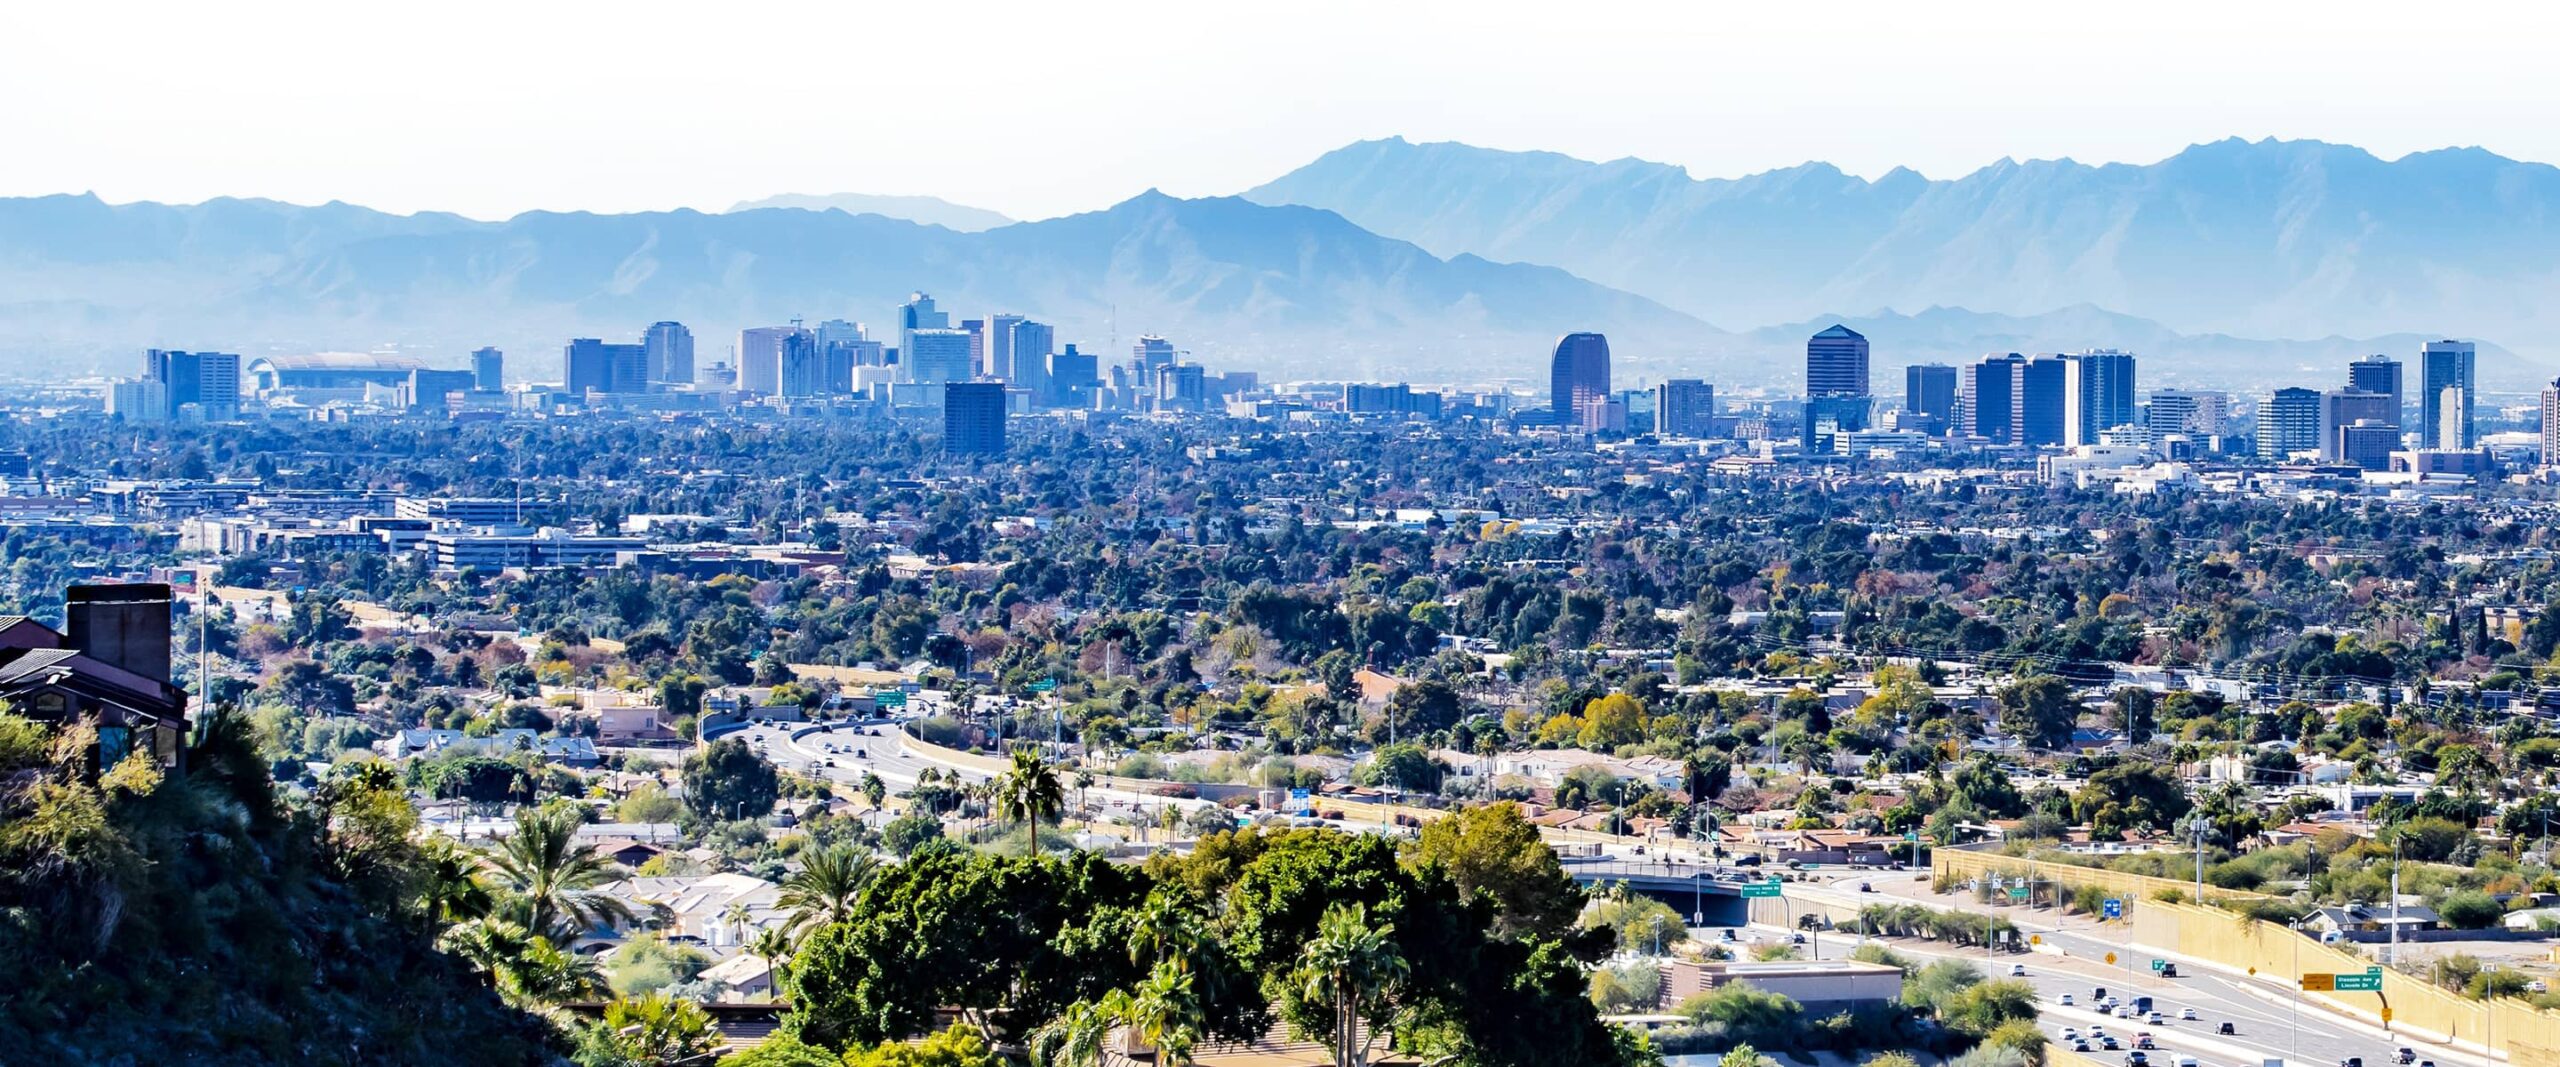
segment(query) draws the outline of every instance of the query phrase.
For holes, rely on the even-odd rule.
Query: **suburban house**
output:
[[[60,632],[25,616],[0,617],[0,700],[21,715],[56,725],[84,723],[96,729],[99,766],[111,765],[137,749],[150,752],[165,767],[178,768],[188,730],[188,693],[172,683],[172,595],[166,584],[138,583],[114,585],[72,585],[65,590],[66,629]]]
[[[2395,909],[2387,904],[2318,908],[2307,922],[2325,935],[2336,934],[2341,939],[2360,942],[2388,940],[2394,925],[2403,934],[2443,928],[2440,917],[2424,905],[2403,904]]]

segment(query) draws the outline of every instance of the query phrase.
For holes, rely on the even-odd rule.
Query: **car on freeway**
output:
[[[2076,1027],[2065,1027],[2061,1032],[2061,1039],[2065,1041],[2075,1041],[2080,1038],[2080,1034]]]
[[[2090,995],[2093,1001],[2102,1001],[2108,999],[2109,996],[2107,987],[2101,986],[2094,987]]]
[[[2134,1041],[2134,1047],[2138,1049],[2156,1049],[2157,1045],[2153,1035],[2147,1032],[2141,1032],[2136,1035]]]
[[[2200,1018],[2196,1009],[2192,1007],[2188,1007],[2181,1010],[2179,1018],[2183,1021],[2195,1021]]]
[[[2074,994],[2064,993],[2060,995],[2059,1004],[2063,1006],[2073,1006],[2075,1002]]]
[[[2161,1012],[2155,1010],[2148,1013],[2145,1020],[2148,1025],[2159,1026],[2167,1024],[2165,1018]]]
[[[2092,1051],[2092,1047],[2088,1041],[2075,1041],[2071,1043],[2071,1047],[2074,1052],[2083,1053],[2088,1053]]]
[[[1870,883],[1864,882],[1860,882],[1857,890],[1862,893],[1875,893],[1876,891]]]
[[[2417,1058],[2414,1048],[2402,1047],[2396,1051],[2397,1063],[2405,1065],[2413,1065]]]
[[[2222,1035],[2233,1035],[2237,1034],[2235,1022],[2227,1021],[2220,1023],[2217,1029],[2217,1034]]]
[[[2103,1049],[2109,1051],[2118,1051],[2121,1047],[2120,1043],[2111,1035],[2100,1038],[2100,1044]]]
[[[2013,962],[2009,971],[2010,976],[2015,977],[2023,977],[2027,973],[2023,964],[2014,964]]]

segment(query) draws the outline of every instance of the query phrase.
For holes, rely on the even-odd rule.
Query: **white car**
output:
[[[2074,994],[2065,993],[2060,996],[2059,1004],[2063,1006],[2073,1006],[2075,1002]]]
[[[2024,977],[2027,973],[2023,964],[2012,964],[2008,974],[2013,977]]]
[[[2198,1011],[2194,1008],[2190,1007],[2181,1010],[2179,1017],[2182,1021],[2195,1021],[2199,1019]]]

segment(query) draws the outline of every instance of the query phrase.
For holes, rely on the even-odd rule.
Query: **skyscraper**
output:
[[[1937,420],[1942,425],[1953,419],[1959,376],[1956,369],[1948,364],[1914,364],[1907,368],[1905,410]]]
[[[994,455],[1004,453],[1006,446],[1006,399],[1004,383],[989,381],[950,382],[944,389],[944,424],[943,451],[949,455]]]
[[[1015,316],[999,315],[997,321],[1011,320],[1004,351],[1008,362],[1006,378],[1016,386],[1027,391],[1035,404],[1046,407],[1058,402],[1053,391],[1049,369],[1050,356],[1054,349],[1054,330],[1050,325]]]
[[[1200,411],[1206,408],[1208,394],[1205,368],[1196,363],[1184,362],[1164,366],[1158,371],[1154,393],[1158,410],[1183,411]]]
[[[1000,313],[988,318],[985,329],[985,374],[1020,386],[1012,351],[1012,329],[1024,320],[1023,315]]]
[[[948,329],[950,322],[948,314],[937,309],[932,296],[921,291],[915,291],[908,302],[900,308],[900,359],[902,363],[911,361],[913,345],[910,334],[919,329]]]
[[[2018,406],[2022,398],[2025,357],[2017,352],[1990,357],[1960,368],[1960,385],[1957,404],[1956,431],[1997,444],[2017,444],[2020,421]]]
[[[2306,388],[2292,387],[2277,390],[2260,412],[2257,435],[2257,451],[2260,458],[2280,462],[2299,452],[2315,452],[2320,450],[2322,399],[2320,392]]]
[[[737,357],[738,388],[746,392],[769,395],[780,392],[782,358],[787,338],[809,332],[802,327],[794,326],[757,327],[740,330]]]
[[[2017,443],[2031,447],[2065,443],[2068,386],[2067,361],[2055,356],[2039,356],[2025,362],[2017,405],[2018,419]]]
[[[1159,335],[1142,335],[1132,347],[1132,362],[1141,370],[1142,380],[1151,381],[1155,379],[1158,369],[1176,362],[1177,354],[1171,342]]]
[[[2155,390],[2145,412],[2145,427],[2154,443],[2169,435],[2180,434],[2195,437],[2216,437],[2229,434],[2229,397],[2220,391],[2172,390]]]
[[[656,383],[689,385],[695,380],[693,338],[688,328],[675,321],[661,321],[651,325],[645,332],[642,342],[646,350],[647,380]]]
[[[504,390],[503,373],[503,353],[496,347],[484,347],[474,351],[472,355],[472,370],[474,378],[474,389],[481,392],[499,392]]]
[[[1870,346],[1866,338],[1843,325],[1835,324],[1811,336],[1807,345],[1807,397],[1870,396],[1869,371]]]
[[[2387,394],[2391,401],[2391,424],[2396,427],[2404,424],[2406,399],[2403,364],[2382,354],[2373,354],[2354,361],[2349,364],[2348,388],[2366,392]]]
[[[1610,391],[1609,349],[1605,337],[1600,333],[1584,332],[1565,335],[1556,344],[1551,362],[1552,411],[1555,425],[1569,429],[1581,425],[1579,411],[1587,404],[1607,401]]]
[[[175,418],[187,405],[195,405],[200,417],[207,421],[222,421],[237,417],[240,405],[240,357],[236,354],[150,349],[146,354],[144,380],[159,383],[165,388],[166,416]]]
[[[2103,431],[2135,423],[2135,356],[2111,349],[2086,351],[2065,356],[2064,415],[2064,445],[2095,445]]]
[[[971,336],[966,331],[947,328],[920,327],[908,332],[907,347],[902,356],[902,377],[905,381],[923,384],[963,382],[971,378]]]
[[[1082,408],[1092,404],[1095,390],[1100,382],[1098,359],[1095,354],[1080,351],[1076,344],[1070,343],[1050,358],[1048,372],[1048,401],[1055,406]],[[1017,359],[1028,359],[1024,349],[1017,347]]]
[[[2476,349],[2474,343],[2451,340],[2427,342],[2422,353],[2422,382],[2418,400],[2421,409],[2422,447],[2465,451],[2478,445],[2473,411],[2477,400]],[[2459,388],[2460,394],[2448,398],[2447,392]]]
[[[2556,379],[2539,393],[2541,417],[2539,437],[2540,443],[2539,464],[2545,468],[2560,468],[2560,379]]]
[[[613,394],[646,392],[648,384],[648,350],[644,344],[607,343],[595,338],[577,338],[564,347],[564,389],[575,397],[583,398],[590,392]]]
[[[1654,428],[1658,434],[1683,437],[1706,437],[1712,432],[1715,410],[1715,393],[1712,385],[1696,379],[1669,379],[1656,388]]]
[[[2345,430],[2358,426],[2390,426],[2396,422],[2396,411],[2390,394],[2354,389],[2325,391],[2321,399],[2320,451],[2322,460],[2334,461],[2349,458]]]
[[[969,335],[971,378],[989,376],[986,329],[986,319],[962,319],[957,328]]]

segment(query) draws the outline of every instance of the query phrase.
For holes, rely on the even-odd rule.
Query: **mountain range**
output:
[[[1803,336],[1836,320],[1870,335],[1882,390],[1899,364],[2007,352],[2117,346],[2143,354],[2146,381],[2229,385],[2312,380],[2362,352],[2413,353],[2428,336],[2484,338],[2483,383],[2509,389],[2545,381],[2560,340],[2560,308],[2540,298],[2560,279],[2560,170],[2464,148],[2383,161],[2354,148],[2309,142],[2214,142],[2147,166],[2007,161],[1948,182],[1900,170],[1870,182],[1819,163],[1737,179],[1694,180],[1676,166],[1386,140],[1349,145],[1241,196],[1182,199],[1151,191],[1103,210],[1026,223],[929,197],[789,196],[743,203],[726,212],[528,213],[502,221],[257,200],[108,204],[89,194],[0,200],[0,370],[128,373],[145,346],[286,352],[395,346],[448,365],[484,343],[508,349],[515,375],[551,375],[568,336],[629,339],[658,318],[688,322],[707,365],[743,326],[843,317],[885,325],[912,288],[931,292],[958,317],[1013,310],[1057,324],[1059,338],[1105,352],[1141,333],[1162,333],[1210,364],[1286,377],[1542,382],[1553,338],[1581,328],[1608,332],[1622,382],[1696,375],[1735,387],[1799,385]]]
[[[822,195],[784,194],[738,203],[728,210],[734,212],[774,208],[820,211],[834,210],[852,214],[871,214],[939,226],[962,232],[977,232],[1011,224],[1014,219],[994,211],[954,203],[932,196],[839,193]]]
[[[2560,168],[2512,160],[2475,148],[2423,152],[2386,162],[2358,148],[2311,141],[2214,141],[2147,165],[2005,160],[1954,180],[1933,180],[1900,168],[1870,182],[1819,162],[1732,179],[1693,179],[1684,168],[1632,159],[1595,163],[1555,154],[1392,139],[1355,143],[1243,194],[1254,201],[1326,207],[1363,227],[1437,252],[1551,264],[1713,321],[1742,325],[1808,319],[1829,309],[1961,307],[2004,314],[2035,314],[2084,303],[2158,321],[2182,332],[2289,338],[2424,332],[2497,338],[2517,347],[2560,345],[2560,303],[2546,299],[2560,281]]]
[[[1057,324],[1059,339],[1094,346],[1160,332],[1214,365],[1294,375],[1384,377],[1481,372],[1493,358],[1543,366],[1542,350],[1560,333],[1598,322],[1642,345],[1713,332],[1691,317],[1548,267],[1439,256],[1362,230],[1327,211],[1225,198],[1179,199],[1151,191],[1105,210],[969,233],[870,214],[784,209],[603,215],[537,212],[489,223],[443,214],[391,215],[336,203],[310,208],[257,200],[111,205],[85,195],[0,201],[0,352],[53,371],[84,366],[128,373],[145,346],[257,351],[368,349],[389,342],[452,362],[476,345],[497,344],[516,354],[515,373],[544,373],[569,335],[631,338],[654,319],[674,318],[694,326],[701,363],[719,358],[736,329],[802,317],[867,319],[883,332],[890,313],[918,286],[961,315],[1014,309]]]

